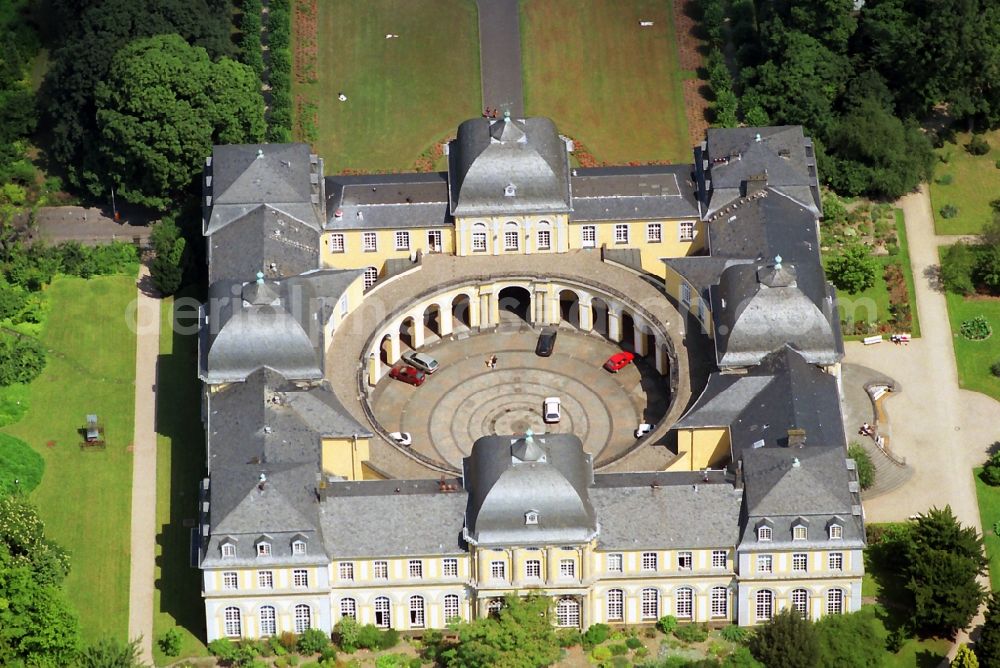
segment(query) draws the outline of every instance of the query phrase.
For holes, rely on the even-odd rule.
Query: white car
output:
[[[411,433],[407,432],[390,432],[389,435],[396,443],[402,446],[411,446],[412,440]]]
[[[543,406],[543,419],[546,424],[559,423],[561,418],[561,402],[559,397],[549,397],[544,399]]]
[[[429,355],[413,351],[407,351],[401,356],[404,361],[414,367],[425,372],[427,374],[433,374],[438,368],[439,364],[437,360]]]
[[[640,423],[634,433],[635,437],[637,439],[651,432],[655,425],[647,423]]]

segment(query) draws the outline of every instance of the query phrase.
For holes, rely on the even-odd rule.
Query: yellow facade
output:
[[[366,480],[363,462],[370,460],[369,437],[342,437],[340,438],[323,438],[321,447],[322,451],[322,468],[325,473],[345,478],[349,480]]]
[[[324,267],[348,269],[375,267],[381,272],[384,263],[391,259],[409,259],[413,253],[418,251],[422,253],[437,252],[455,253],[454,228],[447,226],[432,228],[386,229],[358,229],[329,231],[324,233],[321,240],[321,262]],[[432,246],[429,234],[432,230],[441,236],[440,250]],[[406,244],[397,244],[397,233],[405,233]],[[366,235],[374,235],[374,247],[370,240],[366,243]]]
[[[728,464],[731,458],[731,447],[729,429],[725,427],[715,427],[717,428],[677,429],[677,446],[679,458],[672,463],[667,470],[674,471],[687,471],[702,470],[706,468],[721,468]]]

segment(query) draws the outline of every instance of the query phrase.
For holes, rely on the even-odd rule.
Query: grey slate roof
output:
[[[323,360],[323,328],[347,287],[362,274],[363,270],[316,270],[280,281],[269,281],[268,300],[259,299],[260,293],[255,282],[219,281],[209,287],[208,323],[202,327],[200,345],[200,377],[209,384],[243,380],[257,368],[272,368],[291,380],[321,379]],[[258,303],[248,302],[248,298],[258,297]]]
[[[494,120],[478,118],[468,120],[459,125],[457,137],[449,147],[449,187],[451,214],[458,216],[487,215],[514,213],[568,213],[571,207],[568,153],[566,143],[558,134],[555,125],[547,118],[536,118]],[[514,196],[505,196],[505,189],[513,185]]]
[[[573,169],[571,178],[573,210],[570,217],[572,221],[642,220],[662,218],[700,218],[696,187],[692,182],[691,165],[651,165],[630,167],[586,168]]]
[[[739,197],[747,194],[747,180],[766,176],[767,185],[778,189],[818,213],[820,208],[816,163],[811,141],[805,137],[801,126],[777,126],[779,127],[713,128],[707,130],[706,155],[711,183],[707,214],[712,214]]]
[[[207,239],[209,258],[209,284],[222,280],[252,280],[258,271],[262,272],[269,278],[294,275],[316,269],[320,263],[320,230],[313,224],[305,223],[281,210],[268,205],[256,205],[247,212],[211,234]]]
[[[603,550],[624,550],[725,547],[734,545],[738,537],[742,492],[721,478],[721,472],[712,472],[710,482],[704,482],[700,473],[688,474],[682,472],[651,474],[597,474],[590,495],[601,529],[597,546]]]
[[[738,259],[722,256],[690,256],[674,258],[661,258],[665,265],[675,271],[692,285],[694,291],[707,300],[711,285],[717,283],[722,272],[730,266],[749,263],[751,260]]]
[[[789,429],[805,430],[807,447],[833,447],[842,450],[846,447],[843,421],[836,378],[808,363],[789,345],[763,358],[761,365],[751,368],[746,374],[712,373],[702,394],[673,428],[730,427],[732,458],[737,461],[743,452],[759,447],[787,446]]]
[[[326,548],[332,559],[458,554],[464,551],[461,539],[467,495],[464,490],[440,492],[439,482],[431,480],[386,480],[382,481],[343,482],[329,483],[323,493],[320,516]]]
[[[333,230],[440,227],[452,224],[449,208],[447,172],[370,175],[332,176],[326,178],[327,206],[326,229]]]
[[[830,542],[847,547],[864,545],[864,527],[860,512],[860,493],[851,491],[850,484],[855,478],[847,468],[845,448],[840,447],[818,448],[767,448],[745,451],[742,458],[743,477],[745,488],[745,521],[742,529],[741,546],[766,547],[756,542],[756,526],[762,519],[773,522],[771,541],[765,545],[768,550],[792,542],[791,526],[798,517],[808,519],[810,527],[810,540],[826,541],[826,526],[833,521],[843,526],[843,539]]]
[[[557,544],[563,542],[583,542],[594,536],[597,530],[597,521],[588,496],[588,489],[593,480],[592,457],[584,452],[580,438],[570,434],[547,434],[543,436],[486,436],[475,441],[470,455],[463,460],[464,483],[469,492],[465,534],[468,542],[483,545],[522,544]],[[525,515],[530,511],[538,512],[538,524],[526,525]]]

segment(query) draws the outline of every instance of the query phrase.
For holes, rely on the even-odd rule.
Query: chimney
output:
[[[793,447],[802,448],[806,442],[806,430],[794,428],[787,431],[788,439],[788,447]]]

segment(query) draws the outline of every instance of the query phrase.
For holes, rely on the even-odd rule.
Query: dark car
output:
[[[539,336],[536,347],[536,355],[543,357],[547,357],[552,355],[554,348],[558,331],[553,327],[544,327]]]
[[[415,386],[420,386],[425,382],[426,376],[424,372],[409,365],[399,365],[392,367],[389,373],[390,377]]]
[[[604,368],[609,371],[615,373],[629,364],[634,360],[634,354],[627,351],[623,351],[613,355],[604,363]]]

